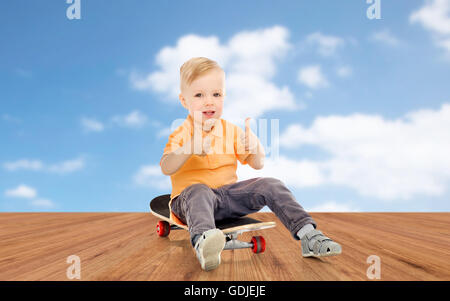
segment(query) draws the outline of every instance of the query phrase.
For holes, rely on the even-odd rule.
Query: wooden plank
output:
[[[235,250],[223,250],[221,267],[209,272],[202,272],[189,241],[189,232],[182,230],[172,231],[167,239],[158,237],[155,229],[158,219],[149,213],[0,213],[0,280],[68,280],[66,272],[70,264],[66,262],[68,256],[77,255],[81,259],[81,280],[295,280],[368,280],[366,272],[370,265],[366,261],[370,255],[377,255],[381,261],[381,280],[450,280],[450,213],[311,213],[321,231],[342,245],[343,253],[339,256],[323,258],[302,258],[300,242],[296,241],[272,213],[258,213],[249,216],[266,222],[275,221],[278,227],[269,229],[244,233],[239,238],[244,241],[250,241],[252,235],[263,235],[267,243],[266,252],[254,255],[249,249]]]

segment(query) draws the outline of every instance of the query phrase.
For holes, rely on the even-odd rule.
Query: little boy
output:
[[[171,134],[160,162],[162,172],[171,177],[172,187],[171,200],[169,204],[172,219],[181,224],[187,224],[190,233],[191,243],[195,250],[202,269],[209,270],[216,268],[220,263],[220,256],[225,244],[225,237],[222,231],[215,228],[215,221],[227,218],[234,218],[259,211],[266,205],[271,209],[296,240],[301,240],[302,256],[330,256],[340,254],[342,249],[340,245],[316,230],[317,225],[311,217],[300,205],[289,190],[280,180],[270,177],[260,177],[238,182],[236,173],[237,161],[244,165],[248,164],[255,169],[263,169],[265,152],[257,136],[250,130],[248,118],[246,122],[245,132],[237,126],[221,118],[225,93],[225,73],[216,62],[201,56],[186,61],[180,68],[180,102],[189,112],[185,122]]]

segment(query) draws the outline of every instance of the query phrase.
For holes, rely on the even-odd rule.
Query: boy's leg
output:
[[[275,178],[267,177],[260,177],[223,186],[219,188],[227,201],[230,209],[231,217],[236,217],[259,211],[266,205],[272,210],[296,240],[301,240],[302,254],[304,257],[315,256],[315,257],[336,255],[341,253],[342,249],[340,245],[324,235],[321,231],[316,230],[317,225],[310,215],[300,205],[290,191],[283,182]]]
[[[316,229],[316,223],[297,201],[293,195],[283,182],[275,178],[267,177],[258,177],[222,186],[217,189],[222,190],[225,199],[227,200],[230,211],[231,217],[238,217],[257,212],[267,205],[275,214],[296,240],[300,240],[296,233],[304,226],[310,224]]]
[[[221,257],[220,255],[225,245],[225,237],[222,231],[215,228],[215,213],[220,213],[221,203],[222,199],[216,190],[210,188],[206,185],[202,184],[194,184],[183,190],[176,200],[172,201],[172,210],[183,222],[187,223],[190,233],[192,246],[193,246],[202,269],[207,270],[211,270],[216,268],[220,265]]]
[[[184,189],[181,193],[172,203],[171,209],[180,219],[188,225],[192,245],[194,246],[197,239],[204,232],[211,229],[215,229],[215,218],[222,214],[221,212],[224,207],[223,201],[221,196],[217,190],[211,188],[204,184],[193,184]]]

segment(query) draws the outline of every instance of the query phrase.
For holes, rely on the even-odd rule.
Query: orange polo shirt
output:
[[[237,159],[242,164],[247,164],[246,159],[248,155],[245,151],[244,147],[240,141],[239,137],[243,130],[239,127],[223,119],[218,119],[211,131],[212,136],[211,147],[211,153],[203,156],[193,154],[189,158],[175,173],[170,176],[172,185],[171,201],[183,191],[187,187],[193,184],[202,183],[212,188],[217,188],[221,186],[237,182],[236,168],[237,170]],[[192,116],[188,115],[185,120],[169,137],[168,142],[164,149],[163,155],[170,153],[184,145],[184,143],[192,138],[194,134],[194,125]],[[207,134],[202,131],[203,138]],[[175,217],[171,211],[171,218]]]

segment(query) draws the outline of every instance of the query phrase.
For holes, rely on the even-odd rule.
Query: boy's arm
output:
[[[204,156],[210,152],[212,138],[210,132],[215,122],[215,119],[209,119],[203,123],[205,124],[194,124],[194,136],[190,136],[183,145],[179,147],[173,151],[164,155],[160,161],[161,169],[164,175],[171,175],[179,170],[192,154],[197,154],[201,156]],[[203,136],[203,130],[207,134]],[[170,143],[172,135],[169,138],[169,143]],[[195,135],[198,139],[193,139]],[[180,145],[179,143],[176,144]],[[196,146],[195,148],[194,143]]]
[[[245,122],[245,133],[241,133],[241,142],[245,147],[245,152],[249,154],[245,160],[252,168],[257,169],[262,169],[264,165],[265,151],[258,138],[250,129],[250,118],[247,118]]]
[[[264,167],[265,151],[258,138],[258,145],[257,152],[254,154],[249,154],[246,160],[251,167],[257,170],[261,169]]]
[[[162,158],[160,163],[162,172],[164,175],[171,175],[177,171],[190,157],[193,153],[193,139],[191,136],[191,139],[186,141],[186,143],[172,152],[165,154]]]
[[[170,175],[178,171],[189,158],[193,154],[197,154],[200,156],[204,156],[210,152],[211,148],[211,141],[212,137],[208,134],[200,140],[197,140],[194,144],[194,136],[187,140],[185,144],[171,152],[164,155],[163,156],[160,163],[162,172],[166,175]],[[197,148],[193,145],[197,142]]]

